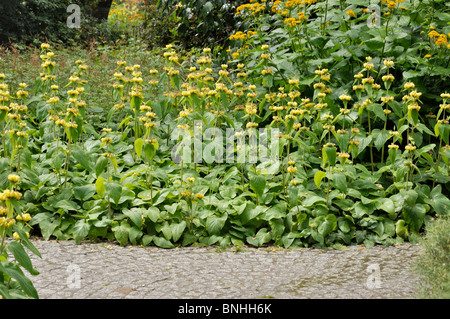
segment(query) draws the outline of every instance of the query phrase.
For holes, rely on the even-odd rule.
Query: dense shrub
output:
[[[414,265],[416,273],[419,275],[419,293],[418,297],[423,298],[427,298],[450,299],[450,222],[448,214],[434,220],[427,225],[424,239],[421,243],[423,251]]]
[[[6,70],[0,93],[2,97],[0,123],[5,129],[2,139],[0,170],[4,181],[0,188],[7,189],[7,175],[16,171],[21,179],[18,190],[24,195],[15,205],[33,216],[29,224],[45,238],[74,239],[78,242],[86,238],[116,239],[121,245],[132,244],[155,245],[166,248],[189,244],[251,245],[259,247],[268,243],[288,247],[318,247],[363,244],[367,247],[417,241],[426,223],[435,215],[448,213],[450,181],[450,144],[448,66],[447,26],[439,15],[416,24],[417,14],[436,10],[428,3],[382,2],[380,26],[373,28],[367,24],[369,14],[361,1],[290,1],[271,3],[253,1],[236,9],[251,28],[233,32],[229,39],[237,44],[224,51],[226,61],[215,59],[217,49],[213,46],[186,52],[171,44],[154,58],[143,56],[137,62],[142,43],[124,48],[117,55],[91,60],[82,55],[61,75],[59,64],[69,64],[46,44],[37,55],[36,83],[28,89]],[[261,157],[256,161],[235,161],[238,155],[248,156],[251,151],[240,142],[262,141],[260,151],[265,151],[269,132],[276,132],[269,143],[278,141],[277,159]],[[181,145],[186,136],[209,152],[207,160],[195,163]],[[100,67],[109,73],[109,79],[100,83],[90,76]],[[220,148],[230,151],[234,161],[219,161]],[[222,137],[232,129],[235,133],[230,143]],[[99,46],[96,52],[108,52],[108,46]],[[209,128],[217,131],[200,140]],[[426,81],[433,76],[439,88]],[[154,67],[148,64],[164,60]]]
[[[110,26],[105,19],[101,19],[101,13],[100,6],[109,1],[61,0],[52,1],[46,0],[29,0],[25,1],[13,0],[11,1],[2,1],[0,4],[0,12],[2,13],[0,21],[0,44],[5,45],[14,45],[19,47],[30,44],[40,45],[41,42],[49,41],[63,43],[67,45],[84,45],[92,40],[103,42],[109,42],[119,40],[122,34]],[[67,25],[67,19],[73,13],[66,10],[70,4],[76,4],[80,6],[81,21],[80,28],[69,28]],[[107,6],[104,10],[108,10]]]
[[[67,15],[66,10],[71,1],[65,0],[50,1],[46,0],[33,0],[25,1],[14,0],[10,1],[0,1],[0,8],[1,15],[0,24],[0,43],[4,44],[8,44],[12,42],[32,42],[35,36],[45,38],[52,41],[59,40],[66,40],[74,34],[66,27],[66,19]]]
[[[244,0],[181,0],[159,0],[159,8],[165,12],[166,18],[174,20],[175,26],[173,29],[173,40],[179,42],[185,48],[199,47],[207,45],[222,46],[226,44],[230,32],[240,24],[235,18],[235,13],[236,7],[243,3]]]

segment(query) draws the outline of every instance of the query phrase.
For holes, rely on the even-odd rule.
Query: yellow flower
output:
[[[296,172],[297,172],[297,168],[293,166],[289,166],[288,165],[287,172],[292,174]]]
[[[0,206],[0,216],[5,215],[9,214],[8,213],[8,211],[7,207]]]
[[[351,96],[344,94],[343,94],[339,96],[339,99],[343,101],[349,101],[351,100]]]
[[[356,18],[356,17],[355,13],[351,10],[347,10],[346,15],[347,15],[351,17]]]
[[[412,82],[406,82],[404,86],[405,89],[408,89],[415,88],[415,84]]]
[[[416,148],[417,147],[410,144],[409,143],[406,147],[405,145],[405,149],[409,151],[415,150]]]
[[[20,199],[22,195],[21,193],[13,190],[12,190],[7,189],[2,192],[4,193],[0,193],[0,200],[6,201],[10,199],[11,198],[13,198],[17,200],[21,200]]]
[[[182,191],[181,194],[183,197],[189,197],[191,194],[189,190],[184,190],[186,191]]]
[[[200,193],[196,193],[198,194],[195,194],[195,198],[198,199],[204,199],[204,195]]]
[[[397,145],[392,143],[388,145],[388,148],[391,149],[397,149],[400,147]]]
[[[8,174],[8,180],[11,182],[16,183],[20,181],[20,177],[19,176],[14,174],[10,174],[9,176]]]
[[[105,137],[101,139],[102,143],[103,143],[107,144],[112,142],[112,138],[109,137]]]

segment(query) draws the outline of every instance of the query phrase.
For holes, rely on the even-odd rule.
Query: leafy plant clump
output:
[[[416,273],[420,276],[420,280],[419,284],[420,288],[419,298],[428,298],[447,299],[450,297],[449,293],[450,289],[449,278],[450,273],[449,258],[449,246],[450,248],[449,237],[450,225],[448,216],[444,216],[430,222],[427,226],[424,238],[422,242],[423,251],[414,265]]]
[[[251,245],[257,247],[270,244],[286,247],[339,247],[361,243],[367,247],[417,241],[427,221],[436,215],[447,215],[449,204],[449,91],[444,84],[448,76],[448,50],[442,10],[424,20],[417,14],[430,7],[429,3],[409,4],[382,2],[379,28],[372,29],[365,23],[370,15],[358,1],[330,1],[300,1],[252,2],[237,8],[237,13],[253,25],[252,29],[234,32],[229,39],[237,44],[222,52],[208,47],[187,52],[169,44],[154,60],[163,61],[151,67],[132,58],[132,52],[102,61],[100,65],[110,72],[107,84],[92,85],[92,74],[98,66],[85,58],[71,62],[70,72],[60,75],[61,61],[48,43],[41,44],[41,71],[34,84],[16,83],[13,78],[0,74],[0,122],[3,129],[1,149],[0,182],[13,172],[21,178],[17,188],[32,218],[27,224],[46,239],[116,240],[122,245],[154,245],[167,248],[183,245]],[[352,20],[359,16],[362,24]],[[4,181],[0,190],[9,186]]]

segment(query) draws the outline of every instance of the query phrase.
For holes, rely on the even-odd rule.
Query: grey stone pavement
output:
[[[32,265],[41,273],[36,276],[29,276],[36,288],[41,299],[164,299],[185,298],[232,299],[275,298],[292,299],[296,298],[329,299],[415,298],[415,288],[418,281],[410,268],[414,260],[420,254],[420,246],[408,244],[388,247],[374,247],[369,249],[361,246],[350,246],[346,251],[336,250],[308,249],[250,248],[219,250],[214,247],[187,247],[168,250],[154,247],[121,247],[113,243],[88,243],[77,244],[72,241],[48,241],[32,239],[43,259],[31,254]]]

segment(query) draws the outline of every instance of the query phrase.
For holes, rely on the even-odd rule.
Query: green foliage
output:
[[[239,17],[252,8],[257,13],[244,17],[253,29],[231,35],[237,46],[231,48],[225,62],[215,58],[216,50],[208,48],[180,52],[174,44],[149,55],[142,41],[130,41],[128,47],[99,46],[96,51],[77,51],[80,60],[61,49],[55,50],[55,57],[46,47],[31,56],[39,61],[27,79],[32,85],[20,91],[21,72],[14,68],[14,57],[2,60],[6,73],[3,87],[0,120],[7,133],[2,134],[2,175],[12,171],[21,171],[20,190],[33,217],[29,224],[45,238],[71,239],[115,240],[122,245],[154,245],[165,248],[190,245],[251,245],[259,247],[270,243],[285,247],[338,247],[342,245],[363,244],[368,247],[378,244],[389,245],[406,241],[415,242],[432,216],[448,211],[449,201],[448,90],[443,85],[448,77],[448,47],[437,44],[428,24],[432,20],[441,36],[446,29],[438,14],[432,19],[416,23],[417,14],[431,7],[423,2],[407,10],[382,8],[383,15],[378,29],[371,29],[366,22],[368,16],[354,1],[340,2],[329,0],[278,12],[267,3],[241,7]],[[241,148],[253,139],[264,140],[259,151],[264,151],[272,142],[267,134],[277,131],[277,158],[236,161],[240,156],[249,158],[252,148]],[[180,131],[189,135],[193,144],[202,147],[202,161],[191,161],[196,154],[185,149]],[[232,152],[234,162],[220,161],[221,147]],[[229,144],[218,136],[225,136],[227,129],[234,129],[234,140]],[[359,24],[344,13],[352,8],[361,19]],[[401,32],[408,34],[391,44],[388,40]],[[302,20],[296,26],[289,17]],[[406,52],[414,47],[422,53]],[[328,18],[333,23],[320,27]],[[255,128],[267,128],[266,133]]]
[[[44,0],[40,0],[22,1],[14,0],[12,1],[2,1],[0,4],[0,12],[2,12],[2,18],[0,21],[0,43],[5,44],[12,42],[32,42],[33,37],[47,36],[50,41],[58,40],[63,36],[65,41],[74,34],[65,25],[67,16],[66,7],[73,2],[65,0],[52,1]]]
[[[236,7],[245,2],[242,0],[214,0],[210,1],[206,0],[183,0],[179,1],[173,0],[159,0],[158,7],[166,14],[165,19],[174,21],[172,40],[178,42],[185,48],[199,47],[211,45],[218,46],[224,46],[231,31],[239,24],[234,18]]]
[[[450,284],[449,279],[450,273],[449,258],[450,254],[449,249],[450,242],[449,237],[450,225],[448,212],[427,224],[425,237],[421,242],[423,250],[417,261],[415,262],[414,266],[416,273],[420,278],[420,293],[418,297],[423,298],[449,299]]]

